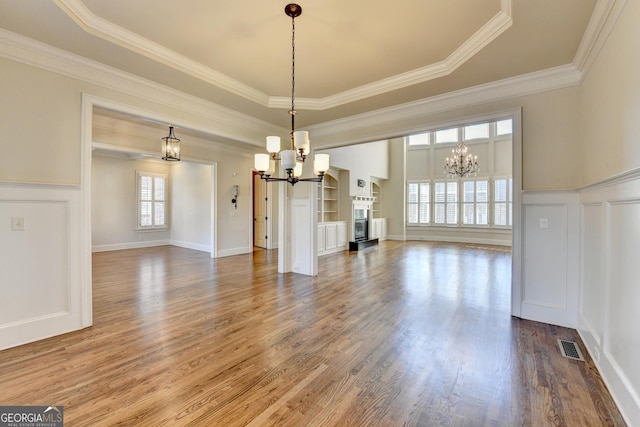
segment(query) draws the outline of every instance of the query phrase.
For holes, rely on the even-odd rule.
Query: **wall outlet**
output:
[[[12,217],[11,220],[11,227],[12,231],[24,231],[25,229],[25,224],[24,217]]]

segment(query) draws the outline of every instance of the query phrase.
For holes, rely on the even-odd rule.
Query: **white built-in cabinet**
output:
[[[372,218],[369,228],[369,239],[378,239],[381,241],[387,239],[387,218]]]
[[[322,255],[347,249],[347,225],[346,221],[339,221],[340,217],[340,184],[337,173],[333,173],[329,170],[324,176],[323,181],[318,184],[318,224],[317,233],[318,255]]]
[[[347,225],[346,221],[336,221],[332,222],[318,223],[317,230],[318,255],[323,255],[334,252],[345,250],[347,246]]]

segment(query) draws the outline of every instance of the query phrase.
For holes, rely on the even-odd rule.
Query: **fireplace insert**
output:
[[[354,221],[354,242],[360,242],[368,240],[368,222],[366,218],[356,218]]]

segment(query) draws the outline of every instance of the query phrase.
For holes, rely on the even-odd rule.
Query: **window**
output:
[[[408,138],[408,142],[409,146],[413,146],[428,145],[430,144],[430,132],[426,132],[426,133],[411,135]]]
[[[406,225],[410,227],[458,227],[482,229],[500,229],[499,234],[511,228],[513,211],[511,166],[509,162],[513,130],[513,120],[509,118],[480,121],[475,120],[453,126],[449,123],[419,134],[410,135],[405,138],[405,151],[408,161],[405,171],[407,182],[407,216]],[[477,174],[460,179],[448,179],[444,177],[442,169],[444,158],[448,155],[451,147],[463,140],[468,145],[470,153],[478,155],[481,169]],[[426,153],[416,156],[416,150]]]
[[[489,123],[484,123],[466,126],[464,128],[464,141],[475,139],[484,139],[489,138],[490,134]]]
[[[488,225],[488,204],[489,200],[488,193],[488,181],[484,180],[479,180],[475,181],[463,181],[463,225]]]
[[[496,122],[496,134],[497,136],[506,135],[512,134],[512,119],[509,119],[505,120],[501,120]]]
[[[445,182],[436,182],[435,185],[434,212],[434,219],[436,224],[443,224],[454,225],[458,223],[458,189],[456,181],[447,181]]]
[[[151,229],[167,229],[166,218],[166,186],[167,180],[166,175],[141,172],[137,172],[138,218],[138,230]]]
[[[408,224],[430,224],[430,182],[410,182],[408,185]]]
[[[449,129],[439,130],[435,132],[435,144],[445,143],[458,142],[458,128],[451,128]]]
[[[493,224],[496,226],[503,226],[508,227],[512,226],[512,178],[507,179],[496,179],[494,182],[494,215]]]

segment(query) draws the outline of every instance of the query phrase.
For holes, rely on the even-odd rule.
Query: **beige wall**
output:
[[[522,138],[523,162],[522,169],[524,190],[559,189],[576,189],[580,184],[581,164],[573,159],[574,150],[579,146],[577,124],[579,87],[570,87],[502,101],[483,104],[449,111],[424,117],[423,122],[426,127],[436,126],[441,123],[446,123],[516,108],[522,107]]]
[[[618,174],[640,167],[640,49],[638,49],[640,13],[640,3],[636,1],[628,1],[615,27],[594,64],[586,76],[580,89],[580,119],[578,124],[580,144],[583,154],[582,184],[589,185]]]
[[[80,110],[81,93],[78,82],[68,78],[4,59],[0,59],[1,76],[0,81],[0,115],[2,122],[0,137],[3,154],[0,158],[0,181],[67,184],[80,184]]]

